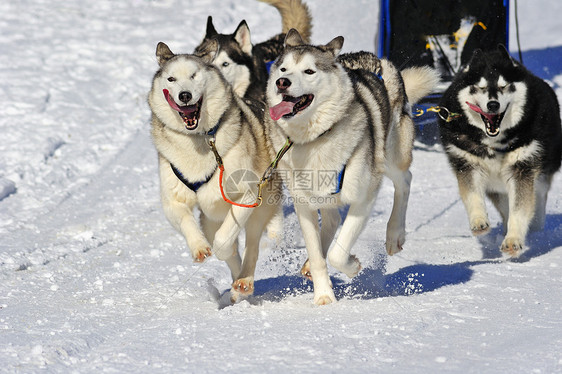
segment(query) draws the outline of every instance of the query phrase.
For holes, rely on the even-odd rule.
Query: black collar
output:
[[[183,174],[172,164],[170,163],[171,168],[174,173],[181,182],[187,187],[191,190],[196,193],[200,187],[201,187],[205,184],[210,181],[216,170],[216,166],[215,168],[211,174],[205,179],[201,181],[191,182],[185,178]]]

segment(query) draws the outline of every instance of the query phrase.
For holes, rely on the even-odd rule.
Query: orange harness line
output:
[[[272,176],[280,160],[293,144],[288,137],[282,149],[277,154],[275,158],[268,167],[257,185],[258,189],[258,193],[255,204],[243,204],[232,201],[226,195],[224,191],[223,185],[224,167],[222,159],[217,150],[215,144],[215,139],[208,139],[208,144],[215,156],[219,169],[219,187],[223,200],[228,203],[235,206],[247,208],[254,208],[258,207],[262,204],[263,198],[262,200],[263,189]]]
[[[221,162],[221,164],[219,164],[220,175],[219,173],[219,185],[221,194],[224,201],[235,206],[247,208],[255,208],[260,206],[262,202],[261,189],[261,187],[259,183],[258,185],[258,192],[259,190],[258,196],[255,203],[251,204],[243,204],[235,202],[229,199],[228,198],[225,193],[223,187],[223,181],[224,167]]]

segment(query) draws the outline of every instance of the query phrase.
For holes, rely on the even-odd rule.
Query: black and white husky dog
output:
[[[442,98],[441,106],[452,113],[447,119],[439,119],[441,138],[451,166],[457,177],[460,195],[468,213],[470,228],[474,236],[489,232],[490,226],[485,204],[486,195],[502,215],[506,234],[501,246],[502,251],[513,257],[521,253],[528,230],[540,230],[544,227],[546,202],[553,175],[561,167],[562,137],[559,103],[552,88],[510,57],[505,47],[499,45],[498,50],[486,53],[476,49],[470,62],[455,78]]]

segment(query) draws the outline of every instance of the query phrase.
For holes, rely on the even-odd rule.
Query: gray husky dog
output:
[[[521,253],[528,230],[542,230],[544,226],[547,195],[554,174],[561,167],[562,135],[559,104],[552,88],[510,57],[505,47],[499,46],[498,50],[486,53],[476,49],[470,62],[455,78],[442,98],[441,106],[457,115],[440,119],[441,139],[453,170],[458,180],[459,192],[468,214],[470,229],[475,236],[489,232],[490,227],[485,202],[485,196],[489,197],[501,215],[507,232],[500,249],[511,257],[517,256]]]
[[[155,53],[160,67],[154,76],[148,102],[152,112],[151,131],[153,142],[158,152],[162,205],[168,220],[184,237],[195,261],[202,262],[213,254],[228,264],[232,275],[231,300],[236,301],[240,295],[250,295],[254,288],[254,273],[258,255],[260,238],[265,227],[278,210],[278,204],[270,203],[280,200],[271,198],[272,194],[281,193],[276,189],[281,183],[271,183],[269,188],[263,190],[263,204],[258,207],[246,207],[254,200],[246,201],[258,195],[256,181],[268,167],[273,155],[265,133],[263,123],[238,96],[216,67],[196,56],[172,53],[166,44],[160,42]],[[245,228],[246,240],[243,262],[237,248],[238,233]],[[236,205],[236,198],[242,199],[241,206]],[[195,211],[198,207],[200,212],[198,221]]]
[[[411,116],[411,104],[431,92],[439,81],[438,73],[429,68],[411,68],[400,73],[389,61],[379,60],[372,54],[364,52],[338,56],[343,44],[343,37],[337,37],[327,44],[315,46],[305,44],[297,30],[290,30],[286,37],[284,51],[272,66],[267,92],[270,115],[275,122],[268,130],[275,149],[280,149],[288,140],[293,145],[279,164],[283,178],[291,193],[304,237],[309,257],[302,270],[304,275],[312,278],[314,286],[314,303],[320,305],[330,303],[336,300],[328,274],[326,259],[337,269],[350,277],[354,276],[362,269],[359,260],[349,253],[369,218],[383,176],[387,175],[393,182],[395,188],[394,203],[386,234],[386,248],[389,255],[400,251],[405,240],[405,217],[410,188],[414,128]],[[340,232],[330,251],[330,247],[341,220],[338,207],[346,205],[350,207]],[[375,69],[379,69],[380,77],[373,74]],[[321,228],[319,224],[318,210],[321,216]]]

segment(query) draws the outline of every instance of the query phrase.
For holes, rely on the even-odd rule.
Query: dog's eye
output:
[[[177,79],[173,77],[169,77],[167,80],[170,82],[175,82],[176,80]]]
[[[196,77],[196,73],[192,73],[194,74],[189,78],[194,79]]]
[[[305,74],[311,75],[315,74],[315,71],[311,69],[307,69],[303,72],[305,72]]]
[[[286,70],[286,68],[280,68],[281,73],[282,72],[285,72]]]
[[[228,67],[229,65],[229,63],[227,62],[223,62],[222,65],[224,67]]]

